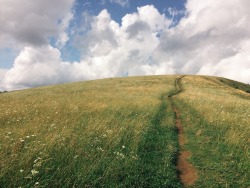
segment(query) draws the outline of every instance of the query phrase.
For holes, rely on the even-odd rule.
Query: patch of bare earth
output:
[[[195,167],[190,163],[189,164],[188,158],[192,157],[190,152],[183,149],[183,147],[185,143],[183,127],[181,121],[180,117],[180,113],[176,107],[174,107],[174,111],[176,116],[176,121],[175,123],[178,130],[178,136],[180,147],[180,151],[177,162],[177,168],[179,172],[180,172],[179,177],[184,186],[185,187],[190,186],[194,184],[198,177]]]

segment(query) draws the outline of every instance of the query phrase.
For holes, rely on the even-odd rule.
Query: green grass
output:
[[[138,187],[179,187],[180,183],[178,182],[176,168],[175,166],[178,149],[177,136],[173,120],[173,115],[172,111],[170,107],[170,103],[167,99],[167,93],[161,96],[161,100],[162,102],[157,112],[152,119],[149,126],[144,134],[140,143],[139,144],[138,154],[139,158],[138,165],[137,177],[136,181],[132,185]],[[166,168],[161,168],[164,166]]]
[[[245,93],[250,93],[250,86],[249,84],[245,84],[240,82],[235,81],[223,78],[219,78],[219,80],[220,82],[233,88],[241,90],[247,92]]]
[[[192,187],[249,187],[250,152],[250,102],[249,85],[221,78],[194,76],[148,76],[97,80],[37,88],[12,92],[5,92],[0,94],[0,187],[160,187],[182,187],[176,168],[176,162],[179,150],[178,139],[172,103],[177,106],[182,118],[186,140],[184,148],[193,154],[189,161],[197,168],[198,179]],[[181,85],[184,90],[180,93]]]
[[[192,152],[192,158],[190,159],[194,166],[198,169],[199,179],[193,187],[249,187],[250,185],[249,173],[250,165],[250,147],[249,149],[250,143],[250,102],[249,97],[250,95],[245,92],[227,86],[228,84],[221,83],[222,78],[200,77],[187,76],[182,79],[182,83],[184,87],[184,91],[176,99],[176,103],[181,112],[184,126],[185,136],[187,140],[186,149]],[[244,86],[246,90],[250,87],[241,83],[238,88]],[[238,83],[236,82],[232,82],[231,85]]]
[[[167,93],[174,88],[173,84],[176,76],[157,76],[155,77],[139,77],[119,79],[108,79],[45,87],[14,92],[2,93],[0,97],[0,183],[1,187],[33,187],[36,183],[43,187],[139,187],[143,186],[152,187],[180,187],[175,167],[175,161],[178,149],[178,143],[174,125],[174,117],[169,102],[165,97]]]

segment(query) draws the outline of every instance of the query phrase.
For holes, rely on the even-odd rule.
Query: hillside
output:
[[[36,88],[0,94],[0,187],[180,187],[184,186],[203,187],[250,187],[249,173],[250,159],[250,123],[250,86],[245,84],[222,78],[198,76],[177,76],[156,76],[117,78],[82,82]]]

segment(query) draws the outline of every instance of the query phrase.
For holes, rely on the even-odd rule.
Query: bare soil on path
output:
[[[191,153],[183,148],[185,143],[184,133],[183,128],[180,117],[180,113],[176,107],[174,107],[174,111],[176,116],[176,122],[175,122],[178,132],[178,137],[180,148],[180,150],[177,162],[177,168],[179,172],[180,172],[179,177],[185,188],[186,187],[194,184],[197,179],[197,173],[195,168],[190,162],[189,164],[188,158],[192,157],[191,156]]]
[[[173,97],[181,92],[182,92],[181,80],[183,77],[180,78],[177,78],[175,82],[176,92],[176,93],[169,96],[169,97],[171,101],[173,110],[175,114],[175,124],[178,131],[178,137],[180,149],[179,154],[177,161],[177,165],[176,166],[179,172],[179,178],[182,183],[185,188],[194,184],[198,177],[196,169],[188,160],[191,157],[192,153],[184,149],[185,142],[184,131],[180,116],[180,112],[174,103],[174,101]]]

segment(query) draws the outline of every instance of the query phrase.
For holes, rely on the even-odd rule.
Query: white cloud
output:
[[[0,38],[0,48],[1,44],[8,45],[16,47],[12,45],[18,45],[22,46],[25,44],[38,46],[43,44],[47,44],[48,40],[48,37],[56,37],[61,32],[60,27],[59,21],[64,19],[64,16],[70,12],[74,0],[52,0],[54,1],[44,0],[29,1],[25,0],[0,0]],[[9,40],[10,41],[15,44],[10,44]]]
[[[114,49],[117,45],[117,40],[114,32],[115,28],[115,27],[119,27],[115,22],[111,20],[110,16],[107,10],[102,10],[98,16],[92,19],[89,19],[93,22],[91,24],[91,30],[86,34],[82,37],[77,38],[77,40],[78,46],[82,45],[82,50],[87,53],[90,53],[87,55],[103,55],[107,54],[110,50]]]
[[[94,71],[99,69],[95,62],[102,62],[102,72],[108,73],[111,76],[117,76],[126,74],[131,75],[158,74],[172,74],[176,73],[189,74],[202,74],[224,76],[245,82],[250,82],[250,72],[246,68],[249,64],[248,60],[238,62],[234,62],[234,67],[240,66],[237,71],[231,71],[227,67],[233,64],[225,63],[237,55],[242,48],[242,43],[250,38],[248,22],[250,20],[248,10],[242,6],[247,6],[247,1],[243,0],[227,4],[215,1],[208,2],[204,4],[200,2],[196,5],[194,0],[190,0],[187,5],[187,16],[181,20],[178,25],[170,29],[168,27],[171,23],[165,16],[160,14],[153,6],[147,6],[138,8],[138,13],[128,14],[123,17],[121,26],[112,21],[107,11],[103,11],[92,23],[92,30],[82,39],[92,52],[86,55],[91,64]],[[214,67],[218,64],[216,72],[208,68],[209,66]],[[232,9],[234,10],[233,15],[225,14]],[[240,56],[243,58],[249,53],[247,52]],[[85,38],[91,41],[91,44],[86,42]],[[94,24],[98,25],[103,29],[99,29]],[[218,18],[213,14],[217,12]],[[109,71],[112,66],[112,73]]]
[[[153,6],[145,6],[138,9],[138,13],[128,14],[123,17],[121,26],[112,20],[110,16],[106,10],[102,11],[98,16],[94,18],[91,24],[91,30],[85,35],[76,41],[83,41],[80,43],[83,47],[85,55],[83,58],[83,62],[90,62],[90,70],[93,70],[94,74],[105,77],[127,75],[142,75],[156,72],[148,70],[151,68],[157,70],[158,65],[153,65],[153,59],[150,59],[150,55],[153,55],[154,51],[160,42],[157,33],[169,26],[170,22],[165,16],[160,14]],[[168,72],[167,69],[163,72]],[[86,49],[90,49],[87,52]]]
[[[70,22],[73,18],[73,16],[74,16],[72,12],[69,12],[62,20],[59,27],[60,27],[60,31],[57,42],[56,41],[56,45],[60,48],[62,48],[66,43],[69,39],[67,31],[66,31],[69,26]]]
[[[248,40],[241,45],[241,47],[238,52],[233,56],[231,56],[220,61],[219,63],[215,64],[208,64],[202,67],[198,74],[203,74],[220,76],[229,78],[237,80],[241,80],[250,83],[250,55],[249,51],[250,47],[250,40]]]
[[[6,74],[4,82],[6,89],[10,90],[44,85],[58,83],[65,81],[69,81],[64,77],[63,79],[64,70],[67,66],[67,63],[61,63],[60,54],[59,50],[46,45],[41,47],[25,47],[16,59],[13,68],[9,70]]]
[[[48,84],[50,83],[41,80],[46,77],[42,75],[47,73],[45,69],[36,69],[39,63],[40,57],[36,57],[39,53],[33,53],[32,49],[42,49],[42,46],[48,46],[49,38],[54,37],[57,42],[58,47],[62,47],[67,42],[68,38],[66,30],[73,15],[71,12],[74,0],[55,0],[51,1],[47,0],[41,0],[33,1],[21,0],[17,1],[13,0],[0,0],[0,48],[5,49],[11,49],[14,51],[21,51],[17,58],[16,58],[14,67],[6,73],[6,77],[1,79],[1,88],[12,89],[17,89],[19,88],[36,86],[38,84],[36,79],[29,79],[29,83],[24,81],[28,76],[30,70],[32,69],[37,70],[36,77],[41,76],[40,82]],[[44,56],[53,55],[50,53],[43,53]],[[52,57],[46,57],[49,59]],[[26,66],[22,66],[25,64],[26,62]]]
[[[115,3],[123,7],[129,6],[129,0],[108,0],[112,3]]]
[[[187,14],[178,24],[170,28],[172,23],[164,14],[160,14],[154,6],[146,6],[138,8],[137,12],[130,14],[124,16],[120,25],[113,20],[107,10],[101,11],[99,15],[85,20],[90,29],[80,32],[75,39],[78,47],[82,53],[82,57],[80,62],[62,62],[59,49],[51,47],[49,44],[37,45],[32,42],[23,49],[15,61],[14,67],[6,73],[3,85],[8,89],[13,89],[23,87],[31,87],[43,85],[60,83],[70,81],[129,75],[138,75],[171,74],[181,73],[184,74],[204,74],[228,77],[237,80],[250,83],[250,55],[249,51],[250,47],[250,13],[247,7],[250,7],[250,1],[246,0],[232,0],[229,2],[225,0],[218,1],[212,0],[204,2],[200,2],[196,0],[188,0],[186,7]],[[72,15],[68,14],[65,18],[61,27],[57,27],[58,44],[62,45],[68,40],[66,30]],[[45,31],[40,38],[46,39],[47,35]]]
[[[246,67],[249,67],[250,62],[246,59],[249,52],[239,55],[245,61],[238,62],[239,58],[232,58],[234,57],[238,57],[241,50],[243,49],[242,44],[250,39],[250,26],[249,22],[250,18],[250,14],[247,7],[250,7],[250,2],[246,0],[219,1],[213,0],[202,2],[194,0],[189,0],[186,6],[188,15],[181,20],[177,26],[167,30],[165,30],[161,37],[161,42],[157,52],[161,57],[160,59],[172,61],[174,69],[183,74],[203,74],[223,76],[241,81],[250,83],[250,73]],[[233,67],[232,62],[234,60],[234,68],[238,67],[236,71],[232,71]]]
[[[121,26],[112,20],[108,12],[104,10],[97,16],[92,19],[91,28],[86,35],[77,38],[81,45],[84,45],[84,55],[81,61],[72,63],[62,62],[60,58],[60,51],[48,45],[40,47],[33,46],[25,47],[16,59],[13,68],[7,74],[5,78],[4,83],[7,89],[13,89],[25,87],[31,87],[50,84],[60,83],[68,81],[87,79],[91,79],[127,75],[140,75],[160,73],[174,73],[170,67],[163,70],[159,70],[166,65],[153,64],[153,59],[150,59],[149,54],[152,54],[159,42],[159,38],[157,36],[157,32],[168,26],[170,22],[152,6],[146,6],[138,9],[138,13],[126,15],[123,19]],[[137,27],[141,24],[146,26],[143,28]],[[134,22],[128,21],[134,18]],[[150,17],[146,14],[151,13]]]

